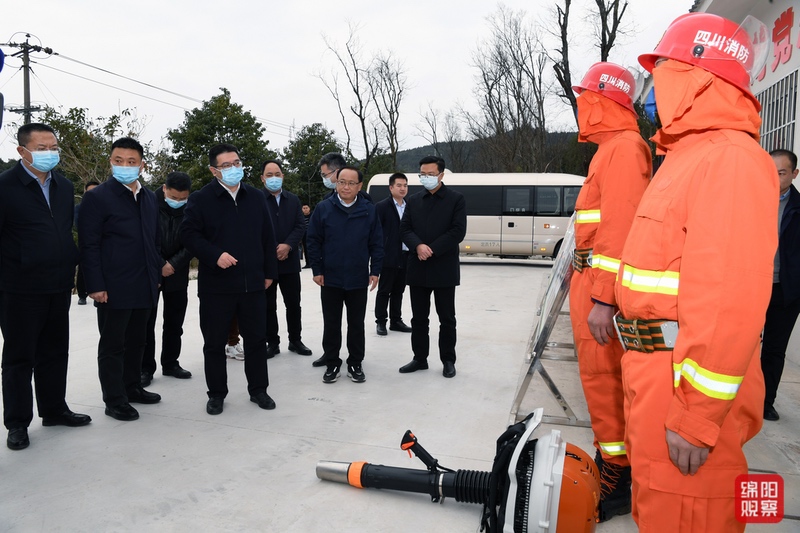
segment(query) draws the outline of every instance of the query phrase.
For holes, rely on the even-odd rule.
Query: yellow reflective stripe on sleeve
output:
[[[602,452],[607,455],[616,456],[626,455],[626,450],[624,442],[598,442]]]
[[[634,291],[640,292],[670,295],[677,295],[679,283],[679,272],[673,271],[658,271],[638,269],[624,264],[622,276],[622,285]]]
[[[612,257],[596,254],[591,256],[591,264],[592,268],[598,268],[602,270],[614,273],[617,273],[619,269],[621,263],[620,259],[612,258]]]
[[[601,217],[600,210],[578,210],[576,213],[576,224],[587,223],[598,223],[601,221]]]
[[[713,398],[724,400],[732,400],[734,399],[745,376],[734,376],[716,373],[703,368],[692,359],[686,358],[680,363],[673,363],[674,379],[674,388],[679,387],[681,378],[682,377],[696,389],[706,395]]]

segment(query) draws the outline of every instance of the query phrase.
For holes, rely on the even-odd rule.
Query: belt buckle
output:
[[[635,346],[644,350],[644,345],[641,339],[639,331],[639,319],[633,319],[632,327],[633,329],[632,333],[634,333],[636,340]]]
[[[625,343],[622,335],[621,330],[624,326],[621,325],[618,321],[620,315],[620,311],[617,311],[613,317],[613,320],[615,324],[615,328],[618,339],[624,351],[629,351]]]
[[[573,249],[573,253],[572,264],[574,272],[582,273],[583,268],[583,264],[581,259],[578,253],[577,249]]]

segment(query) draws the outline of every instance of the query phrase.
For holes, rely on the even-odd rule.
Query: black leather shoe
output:
[[[427,362],[421,362],[417,360],[412,360],[411,362],[401,367],[399,370],[400,373],[411,373],[420,370],[424,370],[429,368]]]
[[[327,361],[326,363],[325,355],[323,355],[323,356],[312,362],[312,366],[315,367],[320,367],[327,366]]]
[[[303,356],[308,356],[312,355],[312,350],[310,349],[299,340],[294,342],[289,342],[288,347],[289,351],[291,351]]]
[[[138,419],[139,415],[138,411],[129,404],[128,403],[119,405],[106,407],[105,412],[106,415],[121,421],[130,421]]]
[[[178,365],[171,368],[166,368],[162,369],[162,374],[166,376],[171,376],[180,379],[188,379],[192,376],[191,372],[184,369]]]
[[[378,323],[376,327],[376,331],[377,335],[381,336],[385,336],[388,334],[385,323]]]
[[[259,407],[266,410],[270,410],[275,409],[276,405],[273,399],[265,392],[263,393],[259,393],[250,396],[250,401],[258,404]]]
[[[271,359],[275,357],[278,353],[279,355],[280,351],[279,345],[275,344],[276,345],[268,345],[267,348],[267,359]]]
[[[152,383],[153,374],[149,372],[143,371],[141,372],[140,383],[142,387],[144,387],[148,386]]]
[[[765,406],[764,410],[764,414],[763,416],[764,420],[773,421],[779,421],[780,417],[776,410],[775,410],[773,406]]]
[[[28,437],[27,428],[13,428],[8,430],[7,447],[12,450],[21,450],[26,448],[29,446],[30,442]]]
[[[127,392],[128,403],[154,404],[160,402],[161,398],[159,394],[150,392],[145,390],[140,386]]]
[[[217,415],[223,413],[223,403],[224,399],[217,397],[210,397],[207,403],[206,410],[209,415]]]
[[[42,422],[42,426],[54,426],[61,425],[71,427],[78,427],[86,425],[91,422],[91,417],[87,415],[75,413],[68,409],[59,415],[54,417],[43,417]]]
[[[390,324],[389,328],[391,331],[406,332],[411,332],[412,328],[404,323],[402,320]]]
[[[446,378],[451,378],[455,377],[456,373],[456,369],[454,363],[448,361],[443,363],[443,376]]]

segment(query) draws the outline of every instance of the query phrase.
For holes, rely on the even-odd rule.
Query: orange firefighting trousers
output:
[[[669,459],[664,422],[668,417],[674,394],[672,351],[660,351],[649,353],[629,351],[624,354],[622,363],[627,431],[625,440],[632,469],[633,516],[641,532],[676,532],[730,533],[744,530],[744,526],[735,519],[735,477],[747,473],[747,462],[742,451],[742,445],[761,429],[764,388],[760,367],[759,348],[756,348],[741,387],[721,428],[716,444],[711,450],[707,460],[694,476],[684,476]]]
[[[591,292],[599,269],[584,268],[582,273],[574,272],[571,280],[570,293],[570,313],[576,350],[579,355],[578,359],[581,382],[588,407],[594,436],[594,447],[602,452],[604,461],[622,466],[630,466],[623,444],[625,427],[623,405],[624,401],[621,372],[622,347],[615,336],[604,346],[599,345],[590,332],[587,323],[588,316],[594,305],[591,298]]]

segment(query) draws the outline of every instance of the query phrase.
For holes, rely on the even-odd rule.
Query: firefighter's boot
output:
[[[599,506],[599,522],[604,522],[617,515],[627,514],[631,512],[631,466],[625,467],[605,462],[602,457],[601,453],[597,451],[595,459],[600,475],[601,496]]]

